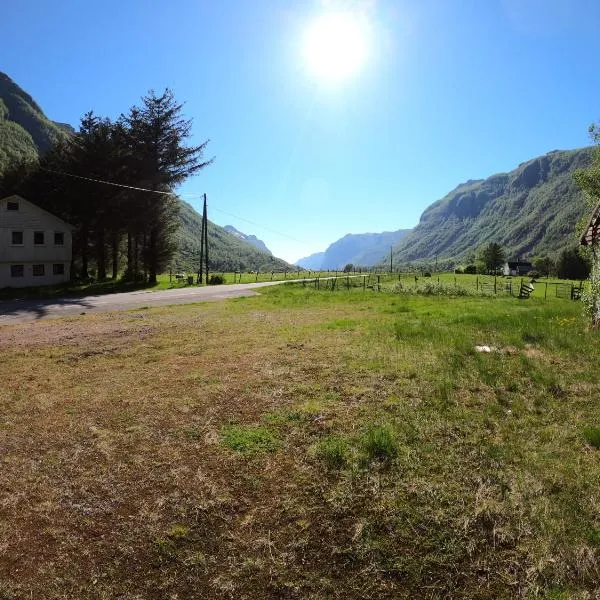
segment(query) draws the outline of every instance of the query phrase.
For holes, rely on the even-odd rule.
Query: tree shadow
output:
[[[71,316],[79,311],[83,312],[95,308],[84,298],[73,298],[19,299],[0,301],[0,325],[21,320],[35,320],[43,318],[52,314],[56,316]]]

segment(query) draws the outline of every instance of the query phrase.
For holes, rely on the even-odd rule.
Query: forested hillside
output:
[[[33,98],[12,81],[8,76],[0,71],[0,176],[11,166],[24,161],[33,161],[37,159],[39,153],[47,152],[56,141],[65,139],[72,130],[68,125],[55,123],[47,118],[42,110]]]
[[[522,258],[544,254],[556,254],[573,243],[577,221],[587,212],[585,197],[574,181],[573,174],[576,169],[587,167],[591,162],[592,148],[585,148],[571,151],[554,151],[526,162],[509,173],[496,174],[484,180],[469,181],[461,185],[425,210],[418,225],[393,249],[396,262],[431,261],[437,257],[440,261],[460,262],[483,245],[492,241],[501,244],[509,257]]]
[[[214,271],[239,271],[258,270],[262,272],[275,271],[285,271],[293,267],[282,260],[274,257],[267,251],[261,250],[250,243],[232,234],[221,227],[209,221],[208,226],[208,233],[210,268]],[[196,272],[199,266],[201,217],[190,204],[180,200],[180,209],[179,218],[181,222],[181,228],[177,231],[178,249],[174,256],[173,261],[174,269]]]

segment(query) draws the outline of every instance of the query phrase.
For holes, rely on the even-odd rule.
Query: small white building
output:
[[[72,226],[38,206],[18,196],[10,196],[0,200],[0,288],[9,287],[23,287],[56,284],[69,281],[72,256]]]

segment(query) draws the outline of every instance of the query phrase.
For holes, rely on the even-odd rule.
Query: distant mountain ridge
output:
[[[273,253],[267,248],[266,244],[255,236],[246,234],[238,230],[234,227],[230,225],[223,226],[227,232],[244,241],[269,254]]]
[[[349,234],[334,242],[323,253],[317,253],[301,259],[296,262],[297,265],[306,268],[318,270],[337,269],[343,269],[345,265],[350,263],[356,266],[369,267],[379,263],[385,255],[389,256],[391,247],[398,243],[410,230],[403,229],[397,231],[377,233]]]
[[[587,211],[586,199],[573,180],[573,171],[589,166],[593,149],[589,147],[570,151],[553,151],[525,162],[510,172],[496,174],[481,180],[471,180],[458,186],[443,198],[433,203],[422,213],[419,224],[395,246],[393,255],[396,262],[440,261],[461,262],[483,245],[492,241],[501,244],[510,258],[524,258],[544,254],[554,255],[575,242],[575,230],[577,222]]]

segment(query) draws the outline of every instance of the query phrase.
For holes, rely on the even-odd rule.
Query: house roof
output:
[[[44,209],[38,205],[18,195],[12,195],[7,197],[1,198],[0,201],[15,201],[24,202],[36,208],[35,209],[44,214],[59,222],[67,228],[71,230],[76,229],[75,227],[52,213]]]
[[[594,209],[586,228],[580,239],[581,245],[592,245],[600,241],[600,201]]]

